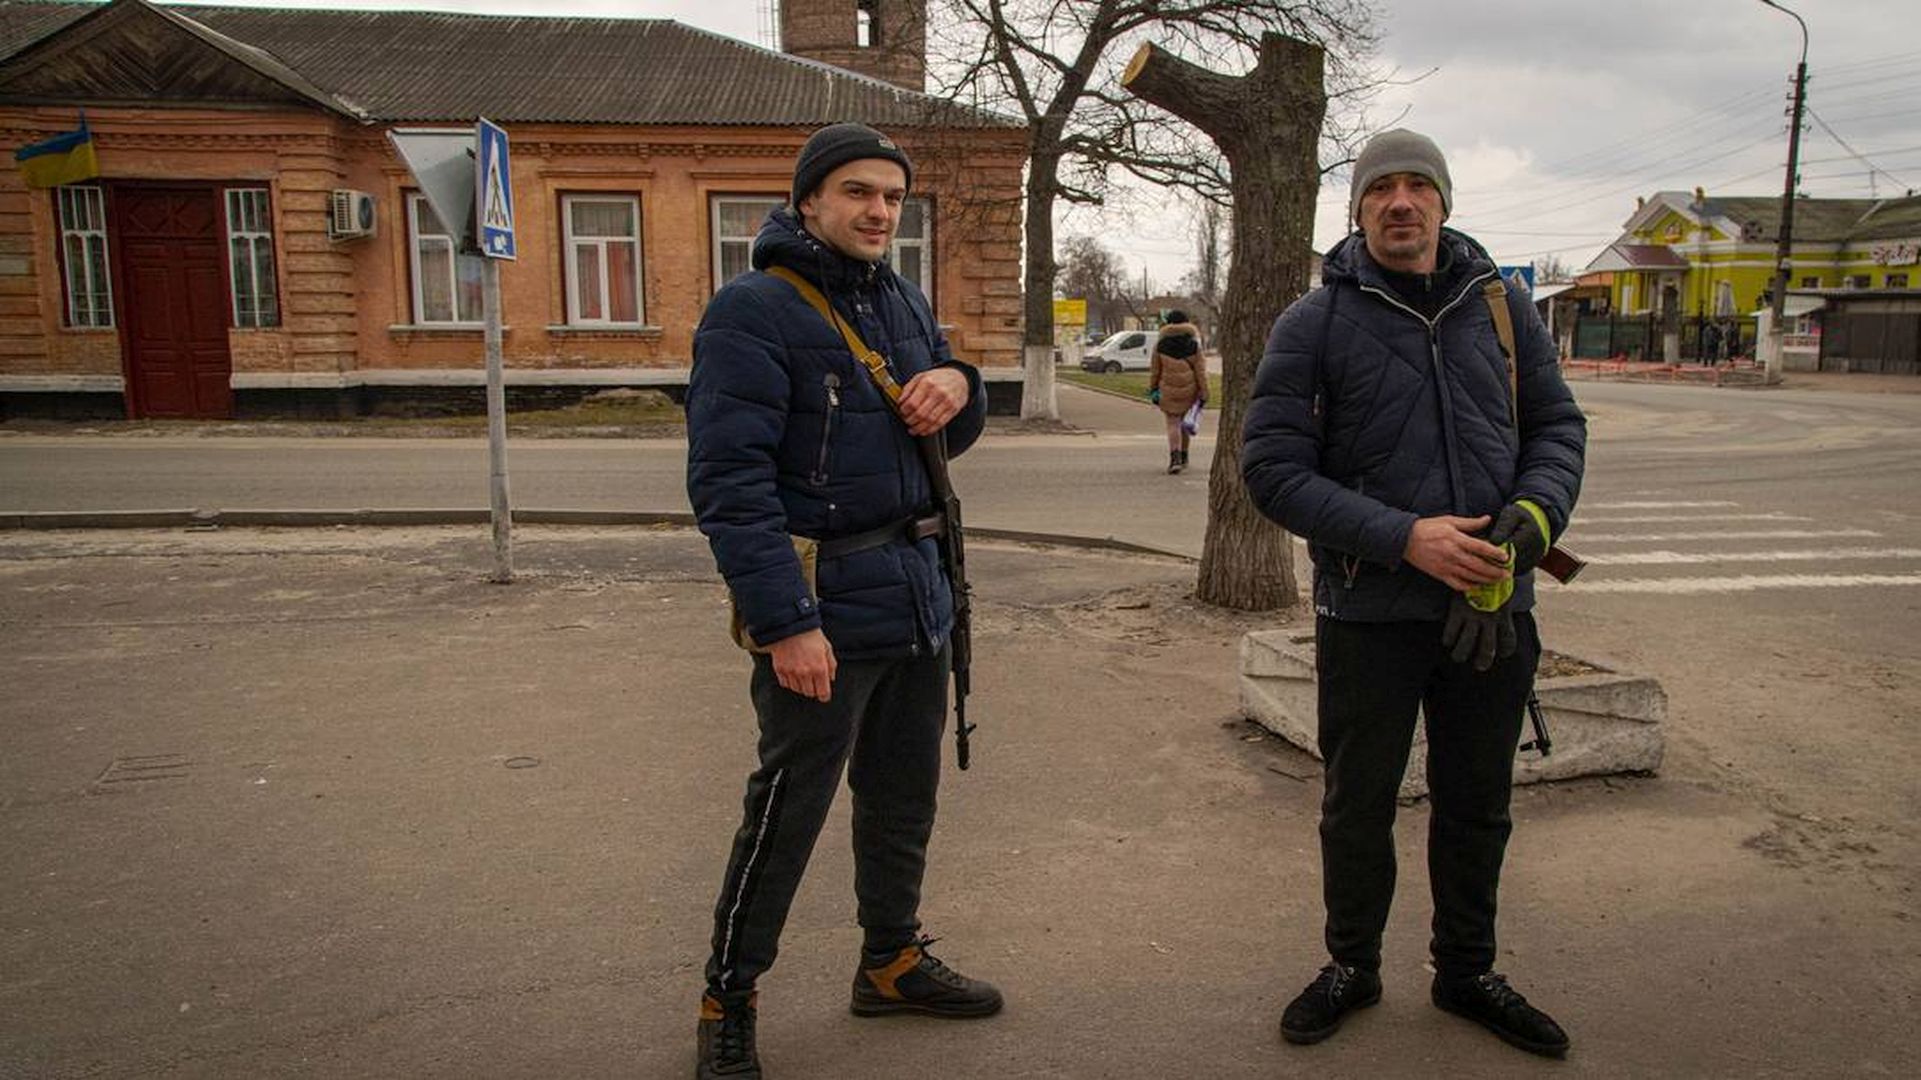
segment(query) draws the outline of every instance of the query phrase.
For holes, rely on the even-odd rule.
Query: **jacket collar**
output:
[[[762,271],[774,265],[787,266],[830,294],[873,288],[893,272],[885,260],[870,263],[848,257],[834,250],[805,230],[796,211],[784,205],[770,213],[757,236],[752,251],[752,266]]]
[[[1367,250],[1364,236],[1357,230],[1344,238],[1326,253],[1323,263],[1323,281],[1329,284],[1344,281],[1391,292],[1382,269]],[[1464,234],[1444,226],[1440,231],[1440,243],[1448,249],[1447,265],[1438,272],[1436,291],[1452,294],[1467,283],[1495,270],[1492,258],[1480,244]]]

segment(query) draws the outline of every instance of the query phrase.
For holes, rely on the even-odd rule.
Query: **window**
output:
[[[878,46],[880,42],[878,13],[875,9],[877,5],[876,0],[857,0],[856,27],[856,45],[860,48],[872,48]]]
[[[1866,274],[1847,275],[1844,280],[1844,287],[1851,289],[1866,289],[1871,287],[1871,276]]]
[[[1727,281],[1716,283],[1715,316],[1732,316],[1735,312],[1735,303],[1732,283]]]
[[[763,196],[716,197],[712,202],[714,248],[713,253],[713,277],[715,290],[751,267],[751,250],[754,239],[768,214],[785,203],[783,198]]]
[[[916,285],[930,300],[934,296],[931,257],[932,212],[926,198],[908,198],[903,204],[900,222],[890,250],[890,262],[899,274]]]
[[[1799,287],[1804,288],[1817,288],[1821,287],[1821,278],[1817,275],[1812,276],[1805,276],[1800,279]]]
[[[1635,284],[1632,280],[1621,282],[1621,292],[1620,309],[1622,313],[1627,314],[1635,311],[1634,302]]]
[[[1886,274],[1885,287],[1890,288],[1909,288],[1909,274],[1905,272],[1890,272]]]
[[[410,250],[414,321],[420,324],[478,324],[482,319],[482,255],[457,253],[455,238],[448,234],[423,195],[413,194],[408,197],[408,219],[412,242]]]
[[[639,222],[639,199],[629,196],[567,196],[563,198],[568,322],[575,325],[616,325],[637,326],[642,323]]]
[[[60,228],[64,286],[66,294],[66,325],[73,327],[113,327],[112,300],[109,273],[104,192],[100,187],[67,187],[56,188],[56,205]]]
[[[225,196],[232,305],[234,326],[244,328],[279,326],[274,260],[267,188],[227,190]]]

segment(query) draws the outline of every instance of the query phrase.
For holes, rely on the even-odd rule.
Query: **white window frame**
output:
[[[407,195],[408,244],[410,285],[413,305],[410,317],[416,325],[440,327],[482,328],[484,318],[483,313],[477,309],[471,312],[472,319],[460,319],[460,260],[485,258],[477,254],[463,254],[458,249],[458,239],[443,233],[430,233],[422,231],[418,209],[427,204],[424,194],[414,192]],[[421,255],[423,244],[445,245],[452,257],[449,263],[450,290],[453,306],[453,319],[428,319],[422,286]]]
[[[901,264],[900,253],[904,248],[914,248],[920,251],[920,264],[925,280],[914,282],[932,304],[935,293],[934,252],[934,208],[931,200],[924,197],[910,197],[904,202],[919,206],[924,235],[912,237],[905,236],[897,230],[890,245],[889,258],[890,264],[898,271]],[[906,220],[904,206],[902,221]]]
[[[104,188],[90,185],[72,185],[55,188],[55,210],[60,233],[60,245],[66,324],[69,328],[90,329],[110,329],[115,326],[113,296]],[[97,282],[99,290],[76,290],[76,282],[82,283]],[[77,240],[80,253],[77,266],[72,241]]]
[[[1716,283],[1715,314],[1718,317],[1732,316],[1735,312],[1735,299],[1732,281],[1721,281]]]
[[[639,327],[645,325],[644,270],[641,236],[641,209],[639,197],[631,195],[578,193],[562,196],[563,255],[568,325],[600,327]],[[581,314],[582,284],[579,279],[576,249],[584,247],[598,248],[598,280],[591,285],[599,291],[602,312],[612,312],[611,300],[609,246],[630,243],[634,252],[634,310],[637,316],[632,320],[615,320],[610,317],[590,318]],[[573,207],[584,203],[614,203],[630,207],[633,232],[629,237],[575,237]]]
[[[717,292],[727,281],[722,277],[724,245],[731,243],[744,244],[748,253],[748,263],[751,264],[751,249],[761,223],[765,217],[765,213],[756,216],[753,231],[745,235],[723,235],[721,228],[721,209],[724,204],[743,203],[761,204],[770,208],[785,204],[785,197],[769,194],[733,194],[710,196],[710,231],[712,238],[710,257],[710,274],[713,290]]]
[[[271,206],[269,188],[226,188],[223,199],[227,233],[228,283],[234,328],[276,327],[281,323],[275,279],[276,265],[273,249]],[[244,241],[246,274],[253,291],[255,303],[251,316],[243,314],[236,272],[235,241]],[[266,255],[264,268],[260,253],[263,247]]]

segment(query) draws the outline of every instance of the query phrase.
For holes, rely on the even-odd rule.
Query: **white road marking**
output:
[[[1723,521],[1811,521],[1815,518],[1776,512],[1767,513],[1731,514],[1648,515],[1595,518],[1584,516],[1576,517],[1575,525],[1602,525],[1672,523]]]
[[[1864,538],[1881,536],[1876,531],[1861,529],[1791,530],[1709,532],[1660,534],[1579,534],[1570,538],[1570,545],[1576,549],[1591,543],[1632,542],[1640,543],[1772,539],[1817,539],[1857,537]]]
[[[1733,501],[1619,501],[1615,502],[1598,502],[1581,504],[1587,510],[1648,509],[1677,509],[1722,508],[1739,507],[1740,503]]]
[[[1571,588],[1583,593],[1649,594],[1672,595],[1753,591],[1767,589],[1800,588],[1829,589],[1851,587],[1921,586],[1921,573],[1873,575],[1797,575],[1608,580],[1592,581],[1583,580]]]
[[[1663,550],[1584,556],[1588,562],[1597,565],[1648,565],[1705,564],[1727,562],[1768,562],[1913,559],[1921,557],[1921,549],[1898,549],[1843,548],[1839,549],[1737,552],[1725,553],[1686,553]]]

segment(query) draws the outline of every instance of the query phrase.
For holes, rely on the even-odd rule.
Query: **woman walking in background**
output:
[[[1164,417],[1170,455],[1167,474],[1179,474],[1187,464],[1190,430],[1184,423],[1185,416],[1196,403],[1205,406],[1208,391],[1205,361],[1201,355],[1197,329],[1182,310],[1165,311],[1151,363],[1148,396],[1160,409]]]

